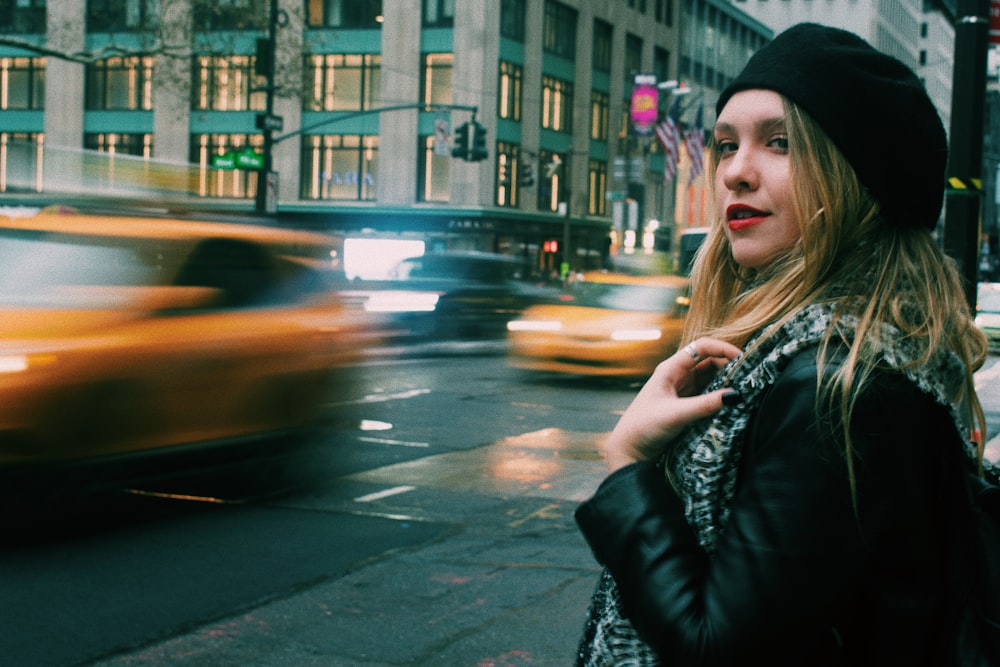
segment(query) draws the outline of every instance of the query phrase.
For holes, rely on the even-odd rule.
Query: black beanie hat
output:
[[[716,109],[718,115],[732,95],[740,90],[759,89],[772,90],[795,102],[822,127],[855,170],[859,178],[879,202],[884,216],[891,224],[934,229],[942,208],[947,158],[947,139],[940,117],[916,75],[901,61],[878,51],[852,32],[811,23],[805,23],[789,28],[752,56],[743,70],[721,94]]]

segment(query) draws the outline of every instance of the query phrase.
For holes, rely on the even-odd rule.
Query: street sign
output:
[[[237,168],[246,169],[262,169],[264,160],[263,156],[257,153],[253,149],[247,148],[235,154],[235,163]]]
[[[277,213],[279,178],[279,173],[272,171],[266,174],[264,185],[266,189],[265,196],[265,212],[269,214]]]
[[[270,131],[277,131],[279,132],[283,130],[283,119],[281,116],[271,115],[260,113],[256,117],[256,126],[258,129]]]
[[[232,152],[228,152],[221,155],[213,155],[211,159],[211,167],[219,169],[233,169],[236,167],[235,160],[235,154]]]
[[[450,135],[450,121],[446,118],[440,117],[435,119],[434,124],[435,131],[434,140],[434,154],[440,156],[451,156]]]

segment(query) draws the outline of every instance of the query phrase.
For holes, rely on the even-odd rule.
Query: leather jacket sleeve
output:
[[[819,656],[838,652],[841,637],[837,627],[842,618],[859,626],[858,611],[868,596],[877,601],[880,593],[865,590],[872,579],[904,589],[920,579],[934,563],[907,563],[915,548],[933,562],[932,504],[935,492],[933,447],[927,447],[928,434],[949,420],[946,410],[898,375],[878,379],[859,399],[850,428],[857,467],[857,514],[854,509],[843,443],[834,420],[816,418],[816,361],[808,352],[794,359],[765,395],[748,429],[731,513],[710,558],[685,520],[683,503],[666,481],[662,469],[650,463],[636,463],[611,474],[575,515],[579,526],[599,562],[607,567],[616,580],[626,612],[639,633],[668,665],[728,665],[745,663],[750,656],[766,657],[764,664],[826,664]],[[926,602],[917,594],[911,602],[918,617]],[[900,555],[902,573],[891,574],[893,555]],[[920,623],[906,631],[919,638]]]

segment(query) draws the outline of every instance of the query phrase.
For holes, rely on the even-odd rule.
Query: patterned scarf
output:
[[[719,534],[725,527],[735,487],[746,427],[765,393],[793,357],[823,340],[834,317],[834,304],[818,304],[805,307],[757,346],[751,341],[744,356],[719,373],[706,392],[722,388],[724,381],[744,398],[738,406],[725,407],[711,418],[692,424],[679,436],[677,454],[671,467],[672,477],[685,504],[685,514],[701,545],[710,555],[714,552]],[[661,665],[651,648],[641,640],[624,614],[617,587],[609,572],[604,570],[593,595],[576,661],[577,667],[651,667]],[[956,354],[945,352],[937,355],[932,364],[905,371],[908,378],[942,404],[950,407],[957,426],[962,428],[958,410],[949,400],[954,388],[962,384],[965,369]],[[901,367],[918,356],[917,342],[901,336],[883,335],[881,355],[891,367]],[[844,330],[848,325],[841,318],[836,325]]]

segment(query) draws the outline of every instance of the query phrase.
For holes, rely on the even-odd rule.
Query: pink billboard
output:
[[[631,120],[635,133],[641,135],[648,135],[652,133],[653,127],[657,121],[658,111],[658,90],[655,76],[649,75],[637,75],[634,80],[631,102]]]

